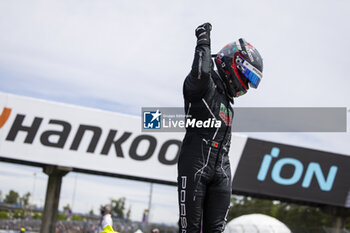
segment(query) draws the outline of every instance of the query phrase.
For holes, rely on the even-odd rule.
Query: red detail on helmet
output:
[[[235,62],[235,58],[237,54],[241,55],[242,56],[239,52],[236,52],[234,55],[231,66],[233,69],[235,74],[240,82],[244,88],[245,90],[249,90],[248,89],[240,77],[239,72],[238,74],[238,69]]]
[[[230,45],[231,44],[227,44],[224,48],[228,48]]]

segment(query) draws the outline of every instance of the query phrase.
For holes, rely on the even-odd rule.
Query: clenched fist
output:
[[[197,38],[197,45],[210,45],[210,32],[212,28],[212,25],[209,23],[204,23],[196,28],[195,33],[195,34]]]

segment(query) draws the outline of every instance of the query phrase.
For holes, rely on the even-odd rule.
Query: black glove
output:
[[[204,23],[196,28],[195,33],[195,34],[197,38],[197,45],[210,45],[210,32],[212,28],[212,25],[209,23]]]

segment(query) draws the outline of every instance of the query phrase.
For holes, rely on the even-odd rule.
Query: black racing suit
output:
[[[185,103],[185,113],[189,115],[189,119],[203,120],[204,121],[210,118],[221,121],[221,127],[217,128],[191,127],[186,127],[186,134],[182,144],[178,164],[178,192],[180,215],[179,223],[180,233],[190,233],[194,232],[199,233],[202,227],[204,233],[208,233],[223,232],[230,204],[231,186],[231,173],[228,155],[231,137],[231,124],[233,116],[233,112],[230,100],[226,95],[223,82],[217,73],[213,70],[212,65],[210,45],[197,45],[191,72],[186,78],[184,84],[183,91]]]

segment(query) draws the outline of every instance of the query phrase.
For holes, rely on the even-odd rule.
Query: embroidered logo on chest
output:
[[[232,112],[231,110],[226,108],[226,107],[222,102],[220,106],[220,111],[219,115],[222,120],[224,121],[225,125],[231,125],[232,121]]]

